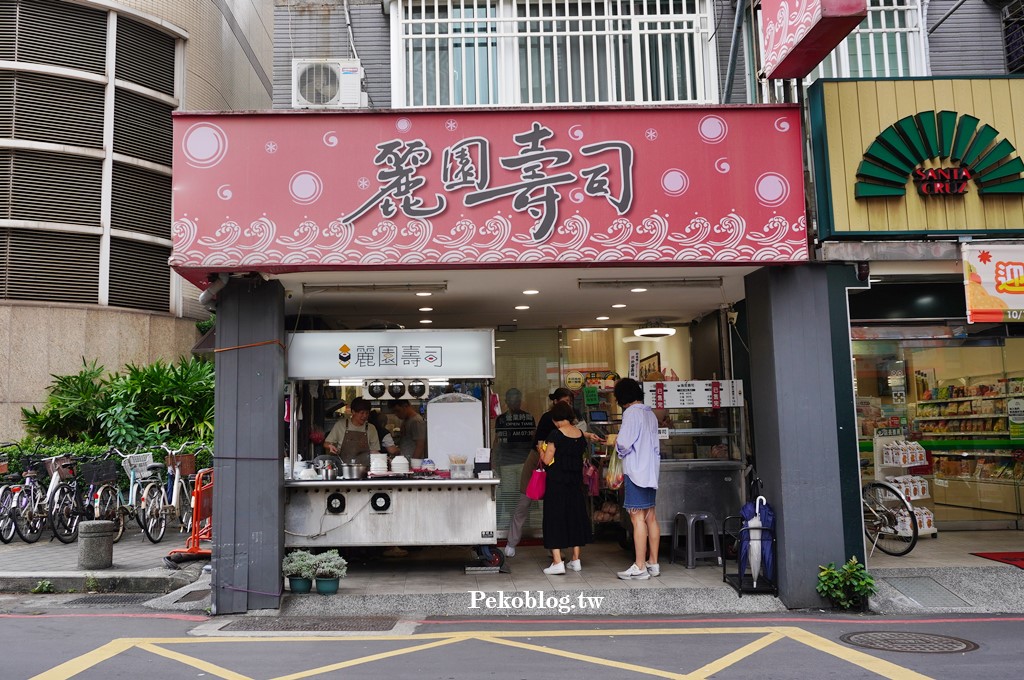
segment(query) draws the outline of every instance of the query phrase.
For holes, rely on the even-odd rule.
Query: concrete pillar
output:
[[[764,482],[764,494],[773,507],[777,517],[779,598],[790,608],[814,607],[826,604],[815,591],[819,565],[844,562],[854,555],[863,562],[864,552],[861,528],[859,461],[857,445],[846,288],[858,285],[853,267],[839,264],[765,268],[746,276],[745,283],[749,328],[754,447],[758,473]]]
[[[215,614],[243,613],[253,609],[279,608],[281,586],[280,567],[284,546],[283,517],[284,500],[282,456],[284,437],[283,407],[284,397],[284,290],[279,282],[253,277],[233,280],[217,295],[215,441],[213,512],[212,603]]]
[[[113,521],[81,521],[78,526],[78,568],[84,571],[110,569],[113,563],[113,537],[115,525]]]

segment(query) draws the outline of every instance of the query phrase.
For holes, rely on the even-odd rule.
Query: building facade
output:
[[[42,404],[52,375],[76,373],[84,361],[96,360],[113,373],[128,363],[141,364],[186,356],[197,339],[195,321],[209,314],[197,302],[198,291],[166,267],[171,248],[171,112],[180,109],[258,109],[270,106],[273,11],[270,2],[65,2],[58,0],[12,0],[0,6],[0,272],[0,440],[22,437],[21,409]]]

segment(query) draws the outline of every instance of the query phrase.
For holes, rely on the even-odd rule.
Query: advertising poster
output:
[[[1024,320],[1024,244],[1018,243],[966,243],[962,245],[962,258],[968,323],[992,322],[1019,322]]]

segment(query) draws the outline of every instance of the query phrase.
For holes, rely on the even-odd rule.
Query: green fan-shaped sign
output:
[[[855,185],[855,198],[892,197],[905,195],[907,181],[914,180],[920,193],[926,195],[954,195],[966,193],[969,181],[977,185],[979,194],[1024,194],[1024,181],[1021,177],[1024,165],[1012,144],[1007,139],[997,140],[1000,133],[988,124],[979,125],[979,119],[970,115],[959,115],[953,111],[925,111],[901,119],[877,136],[865,152],[857,173],[858,180]],[[922,167],[923,162],[936,159],[951,164],[947,167]]]

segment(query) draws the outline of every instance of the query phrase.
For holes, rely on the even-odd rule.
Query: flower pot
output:
[[[312,579],[292,576],[289,576],[289,587],[291,592],[295,594],[301,594],[310,593],[312,588]]]
[[[328,578],[316,577],[316,589],[318,593],[327,595],[328,594],[337,594],[339,587],[339,578]]]

